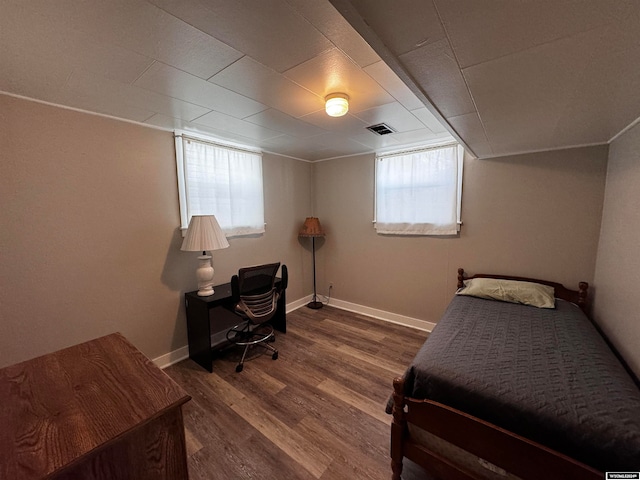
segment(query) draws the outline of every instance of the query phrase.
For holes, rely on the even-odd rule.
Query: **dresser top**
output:
[[[27,480],[44,478],[141,425],[190,400],[189,395],[120,334],[116,333],[8,367],[0,369],[0,478]]]

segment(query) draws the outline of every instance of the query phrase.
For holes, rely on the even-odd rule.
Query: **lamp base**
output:
[[[323,307],[323,303],[319,301],[311,301],[313,302],[309,302],[306,306],[311,309],[319,309]]]
[[[198,257],[199,265],[196,271],[196,275],[198,282],[198,289],[197,296],[209,296],[214,294],[213,283],[213,278],[214,270],[211,264],[211,255],[202,255]]]
[[[198,290],[197,295],[198,296],[202,296],[202,297],[206,296],[210,296],[214,294],[215,293],[213,288],[211,287],[207,287],[209,288],[205,288]]]

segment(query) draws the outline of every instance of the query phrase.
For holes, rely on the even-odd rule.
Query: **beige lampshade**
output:
[[[209,251],[221,249],[229,247],[229,244],[224,233],[218,223],[214,215],[202,215],[198,216],[194,215],[191,219],[182,245],[180,250],[187,251]]]
[[[318,218],[314,217],[307,217],[299,233],[299,237],[322,237],[326,235],[322,228]]]

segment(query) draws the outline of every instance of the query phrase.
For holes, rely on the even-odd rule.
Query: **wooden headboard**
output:
[[[463,288],[463,280],[477,278],[492,278],[510,280],[533,282],[553,287],[555,292],[555,297],[574,303],[579,306],[582,311],[588,315],[588,303],[587,305],[589,284],[586,282],[579,282],[578,286],[579,290],[574,290],[568,289],[559,283],[543,280],[523,277],[489,274],[477,274],[466,278],[464,268],[458,268],[458,275],[457,288]]]

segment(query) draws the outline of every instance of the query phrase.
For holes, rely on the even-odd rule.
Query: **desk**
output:
[[[212,347],[211,341],[212,335],[222,331],[226,332],[230,327],[241,322],[242,318],[232,313],[235,306],[232,296],[230,283],[214,286],[214,294],[206,297],[197,296],[197,291],[185,293],[185,304],[187,320],[188,335],[189,357],[209,372],[213,372],[212,365],[214,354],[229,344],[226,341]],[[270,322],[276,330],[286,333],[286,291],[282,290],[278,303],[276,313]],[[225,315],[233,315],[231,324],[222,322],[220,316]],[[281,281],[278,277],[275,285],[280,285]]]
[[[0,479],[5,480],[188,480],[184,430],[181,406],[191,399],[184,391],[120,334],[113,334],[8,367],[0,369]]]

